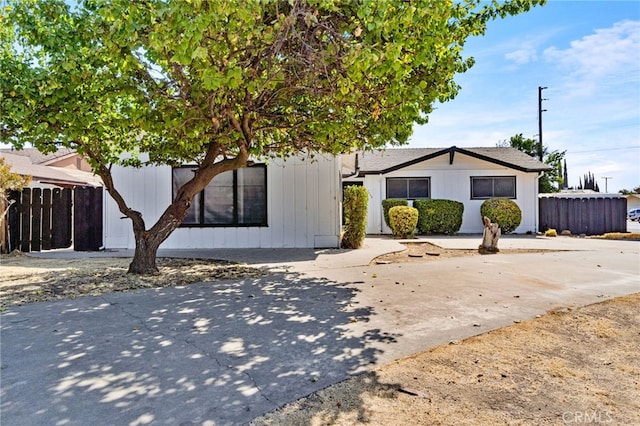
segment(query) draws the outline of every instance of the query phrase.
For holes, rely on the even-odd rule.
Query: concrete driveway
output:
[[[266,412],[377,365],[441,344],[484,332],[560,308],[579,306],[640,291],[640,242],[565,238],[502,237],[499,247],[536,248],[562,250],[528,254],[502,254],[444,259],[425,262],[367,266],[374,256],[401,248],[396,240],[369,237],[363,250],[296,251],[294,261],[286,261],[295,254],[286,251],[212,251],[202,254],[212,258],[239,257],[254,265],[269,264],[275,270],[271,276],[259,279],[197,284],[183,287],[129,292],[11,308],[1,314],[1,354],[0,420],[2,424],[43,425],[243,424]],[[480,237],[427,239],[446,248],[477,248]]]

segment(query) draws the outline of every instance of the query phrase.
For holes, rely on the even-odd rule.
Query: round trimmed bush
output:
[[[384,220],[387,226],[391,227],[389,220],[389,211],[392,207],[399,206],[408,206],[408,199],[391,198],[386,199],[382,199],[382,203]]]
[[[412,207],[404,206],[394,206],[389,211],[389,222],[394,236],[400,238],[413,238],[418,220],[418,210]]]
[[[494,223],[498,224],[504,234],[513,232],[520,224],[522,219],[522,213],[520,208],[513,200],[504,198],[493,198],[487,200],[482,203],[480,211],[482,217],[486,216]]]

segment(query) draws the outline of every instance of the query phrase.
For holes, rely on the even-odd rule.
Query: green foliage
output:
[[[361,246],[364,240],[366,231],[366,220],[368,205],[369,194],[365,187],[356,185],[351,185],[344,188],[344,200],[343,205],[345,221],[341,244],[343,248],[357,249]]]
[[[463,203],[452,200],[436,199],[422,199],[414,201],[414,207],[418,209],[419,214],[418,225],[418,230],[422,233],[428,234],[437,233],[442,233],[451,235],[458,232],[462,224],[464,208]]]
[[[29,185],[31,181],[31,176],[23,176],[12,172],[10,166],[6,163],[4,158],[0,157],[0,197],[5,190],[20,190]]]
[[[512,200],[504,198],[493,198],[484,201],[481,206],[480,212],[482,217],[488,217],[493,223],[497,223],[500,227],[503,234],[511,233],[520,225],[522,218],[521,208]]]
[[[413,238],[418,220],[418,210],[412,207],[404,206],[401,205],[390,208],[389,213],[389,222],[394,236],[398,238]]]
[[[623,195],[640,194],[640,186],[636,187],[631,190],[624,189],[620,190],[619,189],[619,193]]]
[[[551,193],[560,191],[564,183],[563,168],[562,163],[565,157],[566,151],[555,151],[549,152],[548,147],[543,147],[543,162],[553,169],[545,172],[543,176],[539,179],[539,193]],[[497,146],[511,147],[515,148],[535,158],[539,159],[538,145],[538,141],[530,138],[524,138],[522,133],[511,137],[508,141],[501,141]]]
[[[0,15],[0,142],[20,147],[29,142],[45,154],[60,146],[70,147],[89,160],[123,214],[132,220],[137,241],[157,246],[182,222],[192,198],[219,173],[246,166],[250,154],[259,157],[348,152],[353,148],[372,148],[406,143],[415,123],[426,124],[434,103],[452,100],[460,90],[453,77],[468,70],[475,62],[461,54],[467,38],[484,34],[488,21],[524,12],[545,0],[514,0],[502,2],[453,2],[444,0],[316,1],[254,1],[78,0],[76,5],[64,0],[5,0]],[[162,165],[197,164],[193,180],[178,189],[172,203],[148,231],[140,213],[130,209],[111,179],[110,165],[139,166],[144,162]]]
[[[382,202],[384,220],[387,226],[391,227],[389,219],[389,211],[392,207],[399,206],[408,206],[408,200],[404,199],[393,199],[383,199]]]

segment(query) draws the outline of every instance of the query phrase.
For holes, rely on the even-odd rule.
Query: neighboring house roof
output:
[[[25,155],[15,155],[4,152],[0,152],[0,157],[4,158],[7,164],[9,164],[12,172],[22,175],[31,176],[34,181],[62,186],[102,186],[102,182],[100,178],[91,173],[78,170],[74,170],[65,168],[33,164],[29,157]]]
[[[409,148],[359,152],[357,162],[358,176],[363,176],[367,174],[384,174],[410,166],[443,155],[448,155],[450,164],[454,163],[455,154],[462,154],[506,167],[525,172],[537,172],[553,170],[552,168],[523,152],[511,147],[496,147],[462,148],[453,146],[449,148]]]
[[[77,155],[76,151],[68,148],[60,148],[56,151],[48,154],[43,154],[35,148],[24,148],[20,150],[8,149],[0,149],[0,154],[8,154],[28,157],[32,164],[46,165],[54,161],[71,156]]]

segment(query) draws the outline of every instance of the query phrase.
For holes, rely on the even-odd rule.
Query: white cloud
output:
[[[638,81],[640,70],[640,62],[637,57],[640,50],[640,21],[625,20],[617,23],[607,29],[597,29],[594,33],[573,41],[568,49],[560,49],[556,47],[547,48],[542,55],[547,62],[554,63],[565,73],[567,85],[572,91],[574,95],[580,94],[589,95],[601,84],[616,85],[616,81],[625,82],[632,80]]]
[[[532,43],[516,50],[506,53],[505,56],[506,59],[513,62],[517,65],[524,65],[528,63],[537,61],[538,59],[536,47]]]

